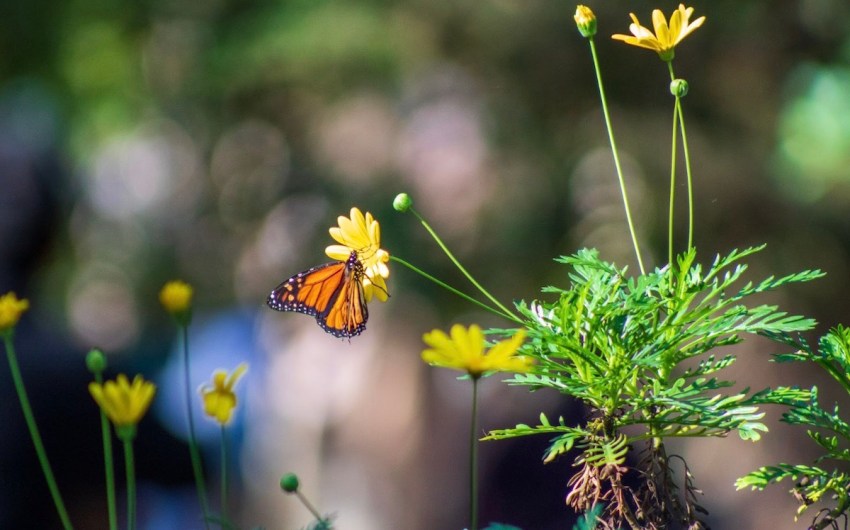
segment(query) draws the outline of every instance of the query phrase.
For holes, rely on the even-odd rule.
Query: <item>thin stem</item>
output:
[[[136,526],[136,483],[135,476],[134,457],[131,437],[127,437],[124,441],[124,449],[127,490],[127,515],[128,521],[127,526],[128,530],[135,530]]]
[[[438,279],[401,258],[391,255],[390,259],[403,265],[456,295],[482,308],[499,316],[507,318],[519,324],[523,322],[518,318],[511,314],[506,314],[466,294]]]
[[[684,154],[688,194],[688,241],[687,245],[688,250],[693,248],[694,222],[694,199],[692,175],[688,144],[684,119],[681,102],[681,98],[677,97],[676,102],[678,113]]]
[[[221,450],[220,454],[221,466],[221,496],[220,500],[221,506],[221,517],[226,520],[227,516],[227,505],[228,477],[227,470],[228,466],[227,457],[227,441],[225,425],[223,423],[220,430],[221,436]]]
[[[669,211],[668,222],[668,263],[672,270],[674,266],[674,223],[676,167],[677,152],[678,120],[678,105],[674,105],[671,150]]]
[[[694,198],[691,167],[687,137],[681,101],[681,97],[677,95],[675,104],[676,110],[675,115],[677,115],[680,128],[686,169],[686,174],[688,194],[688,207],[689,213],[688,220],[688,240],[687,249],[690,250],[693,246],[694,220]],[[675,81],[675,77],[672,65],[672,61],[668,61],[668,65],[671,81]]]
[[[590,46],[605,122],[608,134],[624,206],[627,222],[638,263],[641,274],[645,274],[645,270],[642,259],[637,237],[632,218],[625,183],[617,149],[610,117],[605,93],[601,75],[601,71],[594,41],[592,37],[588,39]]]
[[[73,528],[53,474],[31,407],[17,360],[13,342],[13,328],[2,332],[11,374],[15,388],[28,429],[52,498],[64,529],[69,530]]]
[[[307,499],[300,491],[301,490],[297,490],[294,492],[299,499],[302,503],[311,513],[315,517],[317,521],[324,521],[321,515],[318,511]]]
[[[192,395],[189,354],[188,329],[187,325],[180,325],[179,327],[183,344],[183,353],[185,384],[185,401],[187,413],[188,426],[189,448],[195,482],[204,522],[204,527],[209,530],[209,511],[200,453],[195,433],[195,429],[192,402]]]
[[[424,219],[415,209],[411,208],[410,211],[418,218],[421,223],[456,267],[464,274],[469,281],[497,307],[502,311],[504,316],[513,321],[518,321],[518,318],[506,307],[501,303],[472,277],[472,276],[460,263],[442,241],[436,233]]]
[[[469,466],[470,512],[470,530],[478,530],[478,499],[477,482],[478,469],[477,462],[478,439],[477,432],[477,417],[478,377],[472,375],[472,403],[470,435],[470,461]]]
[[[850,506],[850,499],[847,494],[843,489],[835,490],[836,497],[838,498],[836,506],[831,510],[827,511],[825,516],[810,528],[813,530],[822,530],[829,527],[837,528],[836,522]]]
[[[815,362],[823,368],[828,373],[844,388],[846,392],[850,393],[850,380],[848,380],[847,374],[840,368],[834,365],[829,361],[821,359],[817,359]]]
[[[118,530],[116,502],[114,460],[110,424],[103,409],[99,408],[100,414],[103,443],[107,503],[109,526],[110,530]],[[103,379],[102,372],[95,372],[95,379],[98,384],[103,384]]]

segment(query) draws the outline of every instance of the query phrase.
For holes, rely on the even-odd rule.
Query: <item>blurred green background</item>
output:
[[[534,299],[543,285],[566,282],[564,270],[551,259],[584,246],[598,247],[605,258],[635,269],[587,46],[574,28],[574,4],[535,0],[215,0],[205,1],[35,0],[0,4],[0,292],[14,290],[33,302],[19,334],[25,370],[59,478],[84,529],[104,527],[96,410],[86,393],[83,354],[92,346],[104,348],[117,371],[143,372],[161,385],[157,407],[141,432],[140,514],[146,528],[197,528],[182,418],[172,416],[181,399],[171,357],[174,330],[155,298],[163,282],[178,277],[195,285],[195,374],[198,385],[216,368],[251,362],[234,439],[239,494],[234,509],[244,527],[295,528],[309,523],[309,515],[275,486],[282,472],[298,471],[307,493],[349,530],[462,528],[464,522],[468,386],[419,362],[422,332],[455,322],[503,325],[397,265],[392,271],[389,302],[372,304],[368,331],[348,343],[325,335],[308,317],[274,313],[263,306],[268,290],[298,271],[326,261],[327,229],[356,205],[382,222],[383,247],[457,286],[465,282],[413,218],[391,210],[392,197],[403,190],[479,280],[503,300]],[[826,270],[827,279],[778,292],[770,301],[819,319],[821,330],[849,319],[850,215],[850,4],[841,0],[750,2],[717,0],[692,3],[708,22],[676,49],[675,72],[691,84],[684,105],[697,193],[695,242],[703,261],[734,248],[769,243],[751,262],[752,279],[810,268]],[[672,100],[666,68],[654,53],[611,41],[609,34],[628,32],[630,11],[648,26],[653,7],[671,14],[676,2],[588,2],[599,18],[598,49],[645,260],[653,268],[665,259]],[[778,425],[771,411],[771,435],[757,445],[730,438],[683,445],[677,449],[688,458],[716,528],[791,528],[795,508],[782,487],[764,494],[733,492],[732,481],[741,474],[782,459],[806,464],[812,453],[804,433]],[[570,463],[540,464],[545,439],[514,444],[490,441],[482,446],[482,519],[517,524],[528,530],[566,527],[573,518],[563,504]],[[0,528],[55,528],[46,492],[16,406],[2,412]],[[503,387],[494,379],[483,385],[482,430],[533,421],[541,411],[582,416],[568,400]],[[824,402],[842,398],[813,370],[767,364],[776,346],[757,341],[738,349],[742,359],[731,373],[746,386],[821,383]],[[680,202],[677,242],[684,247],[686,202]],[[207,470],[215,481],[215,437],[209,438]],[[7,371],[1,370],[0,386],[10,392]]]

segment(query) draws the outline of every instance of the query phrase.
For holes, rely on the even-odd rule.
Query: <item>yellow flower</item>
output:
[[[183,313],[190,309],[191,305],[193,289],[189,284],[179,280],[174,280],[166,283],[161,290],[159,294],[159,299],[164,308],[171,314],[176,314]]]
[[[590,38],[596,34],[597,24],[597,19],[591,9],[583,5],[578,5],[574,17],[578,29],[582,36]]]
[[[373,295],[382,301],[387,301],[388,293],[385,279],[389,277],[389,269],[387,265],[389,258],[389,253],[385,250],[380,248],[380,225],[368,211],[365,215],[357,208],[353,207],[350,212],[350,218],[343,216],[338,217],[338,227],[331,227],[329,233],[339,244],[326,247],[326,253],[330,258],[340,261],[346,261],[352,252],[356,252],[358,259],[364,267],[366,277],[363,282],[366,301],[371,300]]]
[[[237,406],[237,398],[233,390],[234,386],[247,370],[247,363],[240,363],[230,375],[223,369],[214,371],[211,385],[202,385],[200,392],[202,396],[205,414],[222,425],[227,425],[231,418],[233,409]]]
[[[703,16],[689,23],[689,19],[695,9],[691,7],[687,8],[681,3],[671,16],[669,26],[665,17],[661,11],[657,9],[652,11],[652,19],[655,31],[654,33],[640,24],[636,16],[632,12],[630,16],[633,22],[630,26],[631,35],[615,34],[611,38],[621,40],[628,44],[656,51],[663,61],[669,62],[673,59],[675,46],[704,23],[706,17]]]
[[[450,336],[440,330],[434,330],[423,335],[423,341],[432,347],[421,352],[423,360],[432,365],[465,371],[475,378],[480,377],[483,373],[492,371],[525,372],[530,369],[532,361],[529,357],[514,355],[525,339],[525,331],[521,329],[511,338],[497,343],[485,352],[484,336],[480,327],[473,324],[468,329],[456,323],[450,330]]]
[[[157,388],[152,382],[144,380],[140,375],[136,375],[131,385],[125,374],[119,374],[115,381],[107,381],[102,384],[93,382],[88,385],[90,393],[100,408],[117,428],[136,425],[142,418],[148,409]]]
[[[14,292],[10,292],[0,297],[0,333],[16,326],[21,316],[29,307],[29,301],[26,299],[18,299]]]

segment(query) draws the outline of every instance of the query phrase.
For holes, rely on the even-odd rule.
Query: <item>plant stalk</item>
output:
[[[452,262],[471,283],[501,311],[501,315],[513,321],[519,320],[509,309],[500,302],[481,285],[463,266],[443,242],[441,239],[422,216],[414,209],[410,207],[410,210],[417,218],[432,237]]]
[[[204,523],[204,527],[209,530],[209,511],[200,453],[195,431],[194,417],[192,403],[192,394],[190,369],[189,350],[188,326],[181,323],[180,328],[183,347],[183,353],[185,384],[185,395],[187,415],[189,444],[190,454],[197,493],[202,511]]]
[[[57,484],[43,444],[25,387],[16,356],[13,341],[13,329],[7,329],[3,334],[8,363],[19,402],[41,467],[46,480],[53,501],[64,529],[69,530],[73,528]]]
[[[110,424],[108,419],[102,408],[99,408],[103,443],[105,474],[107,503],[108,521],[110,530],[118,530],[116,502],[115,473],[114,468],[114,460]],[[103,380],[102,372],[95,372],[95,381],[102,386]]]
[[[588,37],[599,91],[601,103],[615,167],[617,174],[622,198],[629,230],[641,274],[645,274],[645,270],[631,213],[628,197],[621,165],[615,140],[606,97],[595,43],[593,37]]]
[[[478,386],[479,377],[475,376],[471,376],[472,384],[472,405],[470,427],[470,448],[469,479],[470,501],[470,530],[478,530],[478,467],[477,462],[478,444],[477,433],[478,429],[477,422]]]

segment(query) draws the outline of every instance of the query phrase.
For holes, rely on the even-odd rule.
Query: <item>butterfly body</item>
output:
[[[299,273],[286,280],[273,290],[267,300],[267,304],[273,309],[280,311],[290,311],[315,316],[317,323],[327,332],[339,338],[350,338],[359,334],[364,330],[368,316],[363,285],[365,271],[355,252],[351,252],[347,261],[336,261],[320,265]]]

